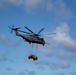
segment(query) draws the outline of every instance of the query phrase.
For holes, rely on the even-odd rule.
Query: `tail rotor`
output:
[[[19,27],[20,28],[15,28],[13,24],[12,27],[8,27],[10,26],[7,27],[11,29],[10,33],[12,33],[13,31],[17,31],[17,30],[21,28]]]

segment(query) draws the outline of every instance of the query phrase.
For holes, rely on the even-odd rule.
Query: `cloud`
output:
[[[42,66],[37,67],[41,70],[45,70],[45,68],[46,67]]]
[[[38,8],[42,3],[44,0],[0,0],[0,5],[1,3],[0,7],[3,7],[1,6],[6,7],[7,6],[8,7],[10,5],[14,5],[18,6],[23,5],[26,11],[29,12],[33,11],[37,9],[38,9]]]
[[[51,68],[55,69],[59,68],[64,69],[71,67],[72,66],[68,63],[64,61],[59,61],[57,62],[53,62],[51,66]]]
[[[56,28],[55,33],[56,31],[56,37],[55,35],[53,39],[61,46],[61,45],[65,47],[63,48],[67,48],[65,49],[72,51],[76,51],[76,41],[73,39],[72,38],[69,33],[70,32],[70,28],[68,27],[67,23],[64,23],[62,24]]]
[[[44,1],[45,0],[0,0],[0,5],[1,3],[0,7],[9,7],[7,6],[11,5],[9,6],[14,5],[18,6],[23,5],[25,10],[27,11],[25,12],[32,12],[38,9],[40,6]]]
[[[71,18],[73,14],[72,13],[70,9],[69,9],[67,5],[64,1],[65,0],[0,0],[0,7],[8,7],[10,4],[10,6],[13,5],[17,5],[18,6],[23,5],[26,12],[34,12],[38,10],[39,9],[46,9],[44,10],[50,12],[50,15],[53,15],[56,19],[56,20],[60,19],[58,20],[66,20]]]
[[[53,46],[51,45],[52,46],[48,45],[45,45],[43,48],[42,45],[39,49],[39,52],[44,54],[48,56],[53,56],[53,49],[52,51]]]
[[[35,75],[37,74],[33,71],[29,71],[28,74],[29,75]]]
[[[7,5],[8,4],[9,5],[12,4],[19,5],[23,3],[23,0],[0,0],[0,3],[4,5],[6,4]],[[9,3],[10,3],[11,4],[9,4]]]
[[[10,71],[14,70],[10,67],[9,67],[5,70]]]
[[[76,72],[72,71],[71,73],[70,71],[70,75],[76,75]]]
[[[11,44],[11,40],[8,39],[4,34],[0,34],[0,44],[6,45],[10,45]],[[12,40],[12,42],[13,42],[13,41]]]
[[[34,71],[30,71],[26,70],[28,71],[22,71],[18,73],[15,73],[15,75],[36,75],[36,72]]]
[[[51,42],[49,39],[50,45],[45,45],[43,48],[42,45],[39,49],[39,52],[44,54],[48,56],[55,56],[59,58],[69,59],[72,60],[76,60],[76,57],[74,53],[71,53],[76,51],[76,40],[73,39],[70,34],[70,29],[68,24],[66,23],[62,23],[57,27],[56,28],[53,32],[53,33],[57,33],[53,35],[52,36],[50,32],[45,34],[50,34],[45,36],[48,37],[49,37],[53,40]],[[55,52],[55,50],[56,49],[59,51]],[[53,38],[51,38],[51,37],[52,37]],[[63,49],[60,49],[61,48]]]
[[[56,58],[58,55],[58,59],[59,58],[63,59],[61,58],[71,60],[76,60],[76,56],[72,53],[70,52],[66,52],[63,50],[61,50],[57,53]]]
[[[27,62],[31,62],[31,63],[41,66],[45,66],[43,67],[47,66],[51,68],[52,69],[66,69],[71,67],[71,64],[65,61],[59,61],[53,62],[44,60],[40,60],[36,61],[35,62],[30,60],[26,60]]]
[[[32,12],[38,9],[42,4],[45,0],[25,0],[24,7],[25,5],[25,10],[28,12]]]
[[[35,64],[41,66],[45,66],[43,65],[49,66],[50,65],[49,61],[44,60],[32,61],[34,60],[24,59],[25,61]]]
[[[16,43],[18,42],[9,38],[4,34],[0,34],[0,44],[4,46],[10,46],[8,47],[13,46],[15,46],[20,45]]]
[[[10,62],[14,63],[14,60],[10,59],[5,55],[0,55],[0,62]],[[9,67],[8,69],[13,69]]]
[[[70,9],[69,9],[64,1],[65,0],[50,0],[52,1],[48,1],[47,4],[47,10],[51,12],[56,19],[56,20],[60,19],[59,20],[63,19],[62,20],[68,19],[72,17],[72,13]]]
[[[6,56],[2,55],[1,57],[0,55],[0,61],[8,61],[8,58]]]
[[[55,72],[57,73],[48,74],[51,75],[67,75],[65,73],[61,73]]]
[[[8,8],[10,7],[8,6],[14,6],[12,5],[18,6],[22,4],[23,2],[23,0],[0,0],[0,9],[4,9],[4,10]]]
[[[34,61],[35,64],[40,65],[47,65],[47,67],[50,63],[47,61],[41,61],[43,60],[35,62]]]
[[[26,75],[26,73],[24,72],[21,72],[17,73],[17,75]]]

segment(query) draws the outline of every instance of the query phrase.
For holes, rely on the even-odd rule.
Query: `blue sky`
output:
[[[76,35],[76,0],[0,0],[0,75],[76,75]],[[23,39],[17,36],[15,36],[14,31],[12,35],[10,32],[10,29],[7,27],[10,26],[11,28],[12,24],[14,24],[16,28],[17,27],[21,27],[22,30],[26,31],[28,30],[24,29],[24,26],[26,26],[32,30],[36,33],[42,28],[46,28],[45,29],[42,33],[47,33],[56,32],[56,35],[48,35],[45,37],[44,38],[47,43],[49,43],[49,45],[46,44],[45,46],[39,45],[38,44],[38,48],[36,51],[36,43],[33,48],[33,53],[37,55],[38,59],[37,61],[30,60],[27,58],[28,56],[31,52],[32,45],[31,45],[23,40]],[[45,38],[48,37],[50,38]]]

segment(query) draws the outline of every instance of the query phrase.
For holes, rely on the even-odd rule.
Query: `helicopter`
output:
[[[41,34],[40,34],[44,29],[43,27],[37,34],[32,31],[32,30],[25,26],[23,27],[25,28],[30,32],[26,32],[19,29],[22,29],[20,27],[16,28],[15,29],[14,24],[12,27],[8,27],[10,26],[7,27],[11,29],[11,33],[14,31],[16,35],[16,36],[20,36],[22,38],[27,42],[29,42],[30,45],[32,42],[32,49],[33,47],[33,43],[38,44],[40,44],[44,46],[45,44],[49,44],[45,42],[44,38],[40,37],[43,35]],[[38,60],[38,57],[34,54],[30,54],[28,57],[28,59],[33,59],[33,61]],[[24,34],[22,34],[18,32],[26,33]],[[50,33],[53,34],[57,34],[55,33]],[[36,48],[37,50],[37,45]],[[46,35],[45,33],[44,35]],[[32,51],[32,50],[31,49],[31,51]]]
[[[20,28],[15,28],[14,25],[11,27],[7,26],[11,29],[11,34],[13,30],[14,31],[16,35],[16,36],[20,36],[22,38],[26,41],[30,43],[28,44],[34,43],[38,44],[42,44],[44,46],[46,43],[44,39],[45,38],[39,37],[41,36],[40,33],[45,29],[43,28],[36,34],[31,30],[27,27],[25,25],[24,28],[25,28],[30,32],[27,32],[20,30],[22,28],[18,27]],[[25,34],[21,34],[18,32],[27,33]]]

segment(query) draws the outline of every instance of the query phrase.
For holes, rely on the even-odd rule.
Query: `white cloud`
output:
[[[41,70],[45,70],[45,68],[46,67],[42,66],[37,67]]]
[[[51,75],[67,75],[65,73],[61,73],[55,72],[57,73],[48,74]]]
[[[48,56],[52,56],[53,54],[52,46],[53,48],[52,44],[51,46],[49,45],[45,45],[43,48],[42,45],[39,49],[39,52],[44,54]]]
[[[69,73],[71,74],[69,75],[76,75],[76,72],[75,71],[73,71]]]
[[[61,20],[62,19],[63,20],[68,19],[72,17],[72,13],[70,9],[67,7],[66,3],[62,2],[65,0],[53,0],[55,1],[52,0],[47,2],[47,7],[46,7],[48,11],[50,11],[56,19],[57,21],[58,19]]]
[[[26,73],[24,72],[21,72],[17,73],[17,75],[26,75]]]
[[[9,43],[9,41],[4,34],[0,34],[0,44],[8,45]]]
[[[10,40],[8,40],[6,36],[4,34],[0,34],[0,44],[7,45],[9,44]]]
[[[8,7],[14,5],[18,6],[22,4],[23,4],[23,0],[0,0],[0,9],[5,9],[10,8]]]
[[[65,52],[64,50],[60,50],[57,54],[58,57],[60,58],[69,59],[73,60],[76,59],[74,54],[70,52]]]
[[[67,23],[64,23],[62,24],[56,28],[55,33],[56,31],[56,35],[53,39],[58,43],[60,43],[58,44],[65,46],[63,47],[72,51],[76,50],[76,41],[72,39],[72,38],[69,33],[70,31],[69,27],[68,27]]]
[[[38,60],[34,62],[33,60],[29,60],[25,58],[25,61],[33,63],[37,65],[42,66],[46,65],[49,66],[50,64],[48,61],[44,60]]]
[[[4,34],[0,34],[0,44],[4,46],[17,46],[20,45],[16,43],[18,42],[9,38]]]
[[[14,70],[10,67],[9,67],[5,70],[10,71]]]
[[[28,75],[36,75],[35,71],[30,71],[29,70]]]
[[[23,3],[23,0],[0,0],[0,3],[4,5],[7,4],[9,5],[12,4],[19,5]],[[9,4],[9,3],[10,3],[11,4]]]
[[[0,55],[0,61],[8,61],[8,58],[6,56],[2,55],[1,57]]]
[[[20,6],[18,5],[23,5],[27,13],[28,12],[33,12],[39,8],[42,4],[44,1],[45,0],[0,0],[0,9],[1,7],[5,7],[5,8],[9,6],[9,5],[12,6],[10,5],[15,5]]]
[[[48,61],[44,60],[40,60],[34,61],[36,62],[29,60],[25,60],[28,62],[30,62],[40,66],[45,66],[43,67],[47,66],[51,68],[52,69],[63,69],[70,68],[71,67],[70,63],[69,63],[65,61],[57,61],[53,62],[46,60]]]
[[[45,47],[40,49],[39,50],[43,53],[47,55],[53,55],[53,57],[56,57],[60,59],[67,60],[71,60],[76,61],[76,57],[74,53],[76,50],[76,40],[74,40],[70,34],[71,31],[68,24],[66,23],[62,23],[57,27],[56,28],[53,32],[57,34],[52,35],[49,33],[46,34],[50,34],[45,36],[50,37],[54,37],[52,38],[53,44],[56,44],[52,46],[51,44],[50,47],[48,46]],[[59,50],[57,52],[54,50]],[[51,42],[51,41],[50,40],[50,42]]]
[[[39,9],[46,9],[44,10],[52,13],[49,15],[53,15],[56,19],[56,20],[60,19],[58,20],[65,20],[71,18],[73,14],[72,14],[71,10],[70,10],[65,2],[62,2],[65,0],[0,0],[0,8],[3,7],[5,7],[11,5],[18,5],[16,6],[21,5],[23,5],[27,13],[28,12],[33,12]]]
[[[18,72],[20,73],[14,73],[17,75],[36,75],[36,72],[34,71],[28,71],[28,69],[25,73],[25,71]]]
[[[44,0],[25,0],[24,7],[25,5],[25,10],[28,12],[32,12],[38,9],[42,4]]]
[[[54,62],[53,61],[52,66],[54,69],[59,68],[66,69],[64,68],[69,68],[71,65],[68,63],[64,61],[57,61],[59,62]]]

